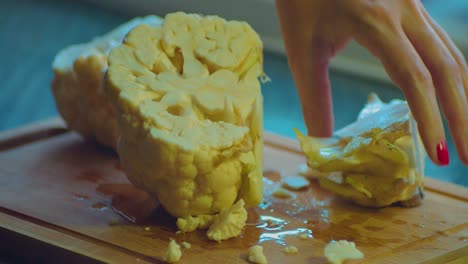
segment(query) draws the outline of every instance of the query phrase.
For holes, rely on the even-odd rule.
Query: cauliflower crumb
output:
[[[180,260],[181,256],[182,256],[182,252],[179,245],[177,244],[175,240],[171,240],[169,244],[166,252],[164,257],[164,261],[168,263],[174,263]]]
[[[294,198],[295,196],[294,194],[287,190],[281,187],[278,187],[273,191],[272,195],[279,198]]]
[[[305,234],[303,233],[299,235],[299,238],[303,240],[305,240],[309,237]]]
[[[150,231],[152,229],[149,227],[144,227],[144,231]]]
[[[296,175],[291,176],[283,177],[282,182],[285,187],[295,190],[298,190],[306,187],[309,186],[310,182],[305,178],[302,176]]]
[[[185,249],[190,249],[191,248],[191,244],[187,242],[186,243],[185,241],[181,243],[182,247],[187,248]]]
[[[251,263],[262,264],[267,264],[268,262],[263,252],[263,247],[259,245],[255,245],[251,247],[250,247],[248,251],[248,259]]]
[[[330,263],[335,264],[341,264],[344,260],[349,259],[360,259],[364,257],[364,254],[355,247],[355,243],[344,240],[336,241],[332,241],[328,244],[327,244],[324,250],[324,253]]]
[[[299,251],[298,250],[295,246],[287,246],[284,248],[284,252],[288,254],[295,254]]]
[[[244,207],[245,204],[242,198],[230,208],[224,209],[220,212],[219,217],[215,221],[210,227],[207,233],[208,238],[212,240],[219,241],[239,236],[247,220],[247,212]]]

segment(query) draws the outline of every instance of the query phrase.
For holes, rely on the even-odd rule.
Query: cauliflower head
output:
[[[166,15],[162,26],[140,25],[131,30],[121,45],[110,52],[107,76],[107,90],[118,113],[121,136],[117,150],[127,176],[132,183],[154,195],[169,213],[176,217],[183,217],[219,213],[222,209],[231,207],[237,200],[243,199],[248,207],[256,206],[262,200],[262,152],[263,144],[262,127],[262,97],[259,79],[262,75],[262,43],[258,35],[246,22],[228,21],[216,16],[203,16],[178,12]]]
[[[423,175],[419,175],[418,171],[423,172],[423,149],[416,129],[410,126],[411,120],[409,107],[405,101],[394,100],[387,104],[382,102],[375,94],[371,94],[368,103],[360,113],[357,121],[336,132],[334,138],[314,138],[303,135],[298,131],[296,131],[302,149],[306,155],[308,166],[317,174],[321,186],[343,197],[363,206],[376,207],[387,206],[396,202],[405,202],[420,196],[423,186]]]
[[[148,17],[134,19],[120,26],[108,33],[95,39],[88,43],[73,45],[62,50],[58,53],[53,62],[54,79],[51,86],[57,108],[69,128],[74,130],[81,134],[85,138],[94,140],[101,144],[115,149],[119,135],[116,115],[116,111],[111,103],[104,90],[104,76],[108,66],[107,61],[107,56],[110,49],[120,44],[122,40],[129,30],[139,24],[143,23],[153,25],[159,25],[161,20],[155,16],[146,16]]]

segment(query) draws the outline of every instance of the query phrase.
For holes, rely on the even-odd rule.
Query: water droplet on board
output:
[[[304,234],[308,237],[312,238],[312,231],[308,229],[304,228],[296,228],[298,229],[280,231],[278,232],[265,232],[260,235],[259,241],[258,243],[260,244],[266,241],[273,241],[281,245],[282,245],[286,246],[286,242],[284,240],[286,237],[291,236],[298,237],[303,234]]]

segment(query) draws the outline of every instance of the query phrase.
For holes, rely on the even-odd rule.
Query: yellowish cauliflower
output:
[[[376,95],[372,94],[367,105],[361,112],[356,122],[335,133],[338,138],[325,139],[306,137],[297,130],[297,135],[308,162],[308,166],[317,174],[321,186],[344,197],[364,206],[375,207],[387,206],[396,202],[402,202],[409,206],[416,205],[410,203],[422,193],[424,175],[418,175],[418,166],[423,173],[423,150],[416,129],[410,129],[410,112],[406,101],[395,100],[386,105]]]
[[[355,247],[355,243],[344,240],[337,241],[332,241],[325,246],[324,250],[324,254],[328,260],[332,264],[340,264],[344,261],[348,259],[361,259],[365,256],[362,252]]]
[[[206,229],[208,228],[217,220],[218,216],[217,214],[213,215],[206,215],[190,216],[183,218],[178,218],[176,224],[180,231],[185,232],[192,232],[198,229]]]
[[[129,32],[121,46],[110,51],[107,84],[108,92],[118,112],[121,138],[117,149],[124,169],[130,181],[158,198],[164,208],[173,216],[185,218],[191,216],[215,214],[243,199],[248,207],[256,206],[262,200],[262,96],[258,78],[262,76],[262,43],[256,33],[246,22],[228,21],[215,16],[201,16],[178,12],[166,15],[162,26],[139,25]]]
[[[219,241],[239,236],[242,230],[246,223],[248,214],[244,207],[245,203],[242,199],[237,202],[230,208],[226,208],[221,211],[219,215],[211,226],[207,232],[207,237],[212,240]]]
[[[177,243],[175,240],[171,240],[169,244],[165,254],[163,260],[168,263],[173,263],[177,262],[181,259],[182,255],[181,247]]]
[[[297,254],[298,252],[298,248],[294,246],[290,245],[291,246],[287,246],[282,250],[287,254]]]
[[[263,247],[259,245],[255,245],[251,247],[250,247],[248,251],[248,258],[249,262],[259,264],[267,264],[268,262],[266,257],[263,252]]]
[[[143,18],[136,18],[118,27],[112,31],[88,43],[73,45],[62,50],[58,53],[53,62],[54,78],[52,82],[52,89],[58,111],[66,122],[69,128],[75,130],[87,139],[95,140],[104,145],[115,148],[116,146],[119,134],[117,125],[116,112],[110,101],[107,97],[104,91],[104,76],[108,66],[107,61],[107,56],[110,49],[120,44],[122,40],[129,30],[139,24],[146,23],[144,24],[156,25],[160,24],[160,19],[154,16],[150,16]]]

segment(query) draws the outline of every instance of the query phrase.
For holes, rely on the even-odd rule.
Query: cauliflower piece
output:
[[[182,247],[184,247],[186,249],[190,249],[191,248],[191,244],[188,242],[185,241],[181,243]]]
[[[114,47],[119,44],[130,29],[140,24],[158,25],[161,21],[157,16],[148,16],[143,18],[136,18],[118,27],[110,32],[87,43],[74,45],[61,50],[54,59],[52,66],[54,73],[54,78],[51,85],[52,90],[58,111],[67,124],[68,127],[78,132],[85,138],[94,140],[101,144],[115,149],[119,135],[116,116],[116,111],[112,105],[104,90],[104,77],[108,66],[107,61],[108,52]]]
[[[242,230],[246,223],[248,214],[244,207],[245,205],[244,201],[241,199],[232,206],[231,208],[223,209],[212,225],[210,227],[207,232],[207,237],[212,240],[219,241],[239,236]]]
[[[185,232],[192,232],[198,229],[206,229],[210,227],[216,220],[217,222],[218,215],[200,215],[196,216],[193,216],[195,217],[190,216],[182,218],[178,218],[176,224],[180,231]]]
[[[295,198],[295,194],[292,193],[286,189],[282,188],[283,187],[278,187],[273,190],[272,195],[279,198]]]
[[[298,175],[293,175],[291,176],[286,176],[282,178],[282,185],[288,188],[295,190],[299,190],[304,188],[310,185],[310,183],[307,179],[302,176]]]
[[[284,252],[287,254],[296,254],[298,251],[297,247],[290,245],[291,246],[287,246],[284,248]]]
[[[169,244],[164,257],[163,260],[168,263],[174,263],[180,260],[182,255],[181,247],[177,243],[175,240],[171,239],[170,243]]]
[[[259,78],[262,74],[262,43],[256,33],[246,22],[228,21],[216,16],[202,16],[178,12],[166,15],[162,26],[139,25],[130,31],[121,45],[110,52],[107,76],[107,91],[118,112],[121,135],[117,150],[128,179],[137,186],[146,190],[158,199],[166,210],[175,217],[184,217],[218,213],[223,209],[228,208],[242,198],[249,208],[259,204],[262,198],[262,158],[263,134],[262,97]]]
[[[255,245],[251,247],[250,247],[248,251],[248,260],[253,263],[260,264],[267,264],[268,262],[263,252],[263,247],[259,245]]]
[[[406,101],[394,100],[387,104],[383,103],[375,94],[371,94],[367,105],[361,112],[356,122],[336,132],[337,138],[324,139],[307,137],[297,131],[297,136],[308,161],[308,165],[319,181],[321,186],[343,197],[363,206],[374,207],[383,207],[400,201],[404,205],[413,205],[405,201],[413,201],[415,197],[420,197],[423,186],[423,175],[419,175],[418,171],[423,172],[423,159],[424,153],[416,129],[412,129],[409,109]],[[412,132],[416,134],[412,138]]]
[[[341,264],[344,260],[351,259],[360,259],[364,257],[364,254],[355,247],[355,243],[344,240],[338,241],[330,241],[326,246],[324,250],[324,254],[330,263],[335,264]]]

